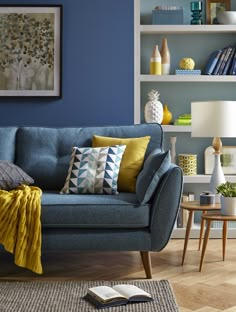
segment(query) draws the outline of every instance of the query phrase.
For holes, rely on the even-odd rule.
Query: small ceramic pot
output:
[[[236,214],[236,197],[226,197],[222,196],[220,197],[221,207],[221,214],[224,215],[230,215],[235,216]]]

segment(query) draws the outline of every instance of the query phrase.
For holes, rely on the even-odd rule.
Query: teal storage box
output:
[[[152,24],[155,25],[178,25],[183,24],[183,10],[181,9],[179,10],[153,10],[152,13]]]

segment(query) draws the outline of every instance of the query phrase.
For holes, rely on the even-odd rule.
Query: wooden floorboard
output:
[[[226,260],[222,262],[222,249],[221,240],[217,239],[210,239],[208,244],[204,262],[202,272],[197,271],[199,270],[200,252],[197,250],[198,246],[198,240],[190,240],[185,260],[184,266],[181,266],[181,261],[183,246],[183,240],[179,239],[172,239],[165,249],[158,253],[151,253],[153,272],[153,279],[157,280],[164,279],[168,279],[171,283],[181,312],[217,312],[221,311],[230,312],[236,312],[236,240],[230,238],[227,242]],[[145,279],[145,275],[139,251],[138,252],[49,252],[43,255],[42,259],[44,270],[44,274],[40,276],[21,268],[16,267],[12,256],[6,253],[0,254],[0,280],[112,280],[140,280]]]

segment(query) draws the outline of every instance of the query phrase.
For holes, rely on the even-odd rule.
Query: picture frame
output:
[[[220,11],[225,10],[229,11],[231,5],[230,0],[206,0],[206,23],[209,24],[217,24],[217,13]]]
[[[222,149],[222,153],[220,156],[221,164],[224,174],[236,174],[236,146],[223,146]],[[205,173],[206,174],[212,174],[214,166],[214,150],[212,146],[210,146],[205,149],[204,155]]]
[[[0,5],[0,97],[54,97],[62,97],[62,88],[62,5]]]

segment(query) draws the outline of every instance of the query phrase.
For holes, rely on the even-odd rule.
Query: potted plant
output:
[[[227,182],[220,184],[217,188],[216,186],[217,193],[221,195],[221,199],[220,197],[221,203],[221,211],[222,215],[236,215],[236,183],[232,183],[227,181]]]

